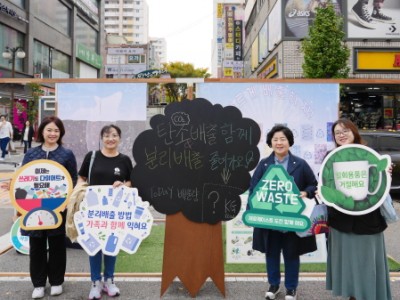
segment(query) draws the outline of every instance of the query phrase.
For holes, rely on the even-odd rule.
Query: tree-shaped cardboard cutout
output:
[[[231,220],[239,213],[241,205],[240,195],[248,189],[250,180],[249,172],[257,165],[260,155],[257,145],[260,138],[260,129],[255,121],[243,117],[237,107],[214,105],[205,99],[197,99],[171,103],[165,109],[164,115],[156,115],[150,120],[151,129],[142,132],[135,141],[133,147],[133,154],[136,164],[132,173],[132,183],[137,188],[143,200],[149,202],[159,212],[166,214],[166,227],[161,296],[175,277],[179,277],[191,295],[195,296],[208,276],[212,279],[223,294],[225,294],[222,246],[222,232],[221,221]]]
[[[271,165],[264,174],[256,186],[249,200],[250,209],[243,214],[243,220],[246,225],[254,227],[290,231],[296,231],[300,232],[308,230],[311,225],[310,219],[302,214],[306,207],[305,203],[300,196],[300,192],[293,179],[281,165]]]

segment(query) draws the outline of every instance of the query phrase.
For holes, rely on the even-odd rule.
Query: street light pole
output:
[[[2,56],[7,59],[9,59],[9,63],[13,64],[12,65],[11,74],[11,78],[15,78],[15,64],[16,58],[24,59],[25,55],[26,55],[22,48],[23,47],[17,47],[11,48],[7,46],[5,49],[6,49],[6,51],[2,53]],[[10,122],[12,126],[14,126],[13,122],[14,94],[14,85],[12,82],[11,86],[10,99],[10,107],[9,122]]]

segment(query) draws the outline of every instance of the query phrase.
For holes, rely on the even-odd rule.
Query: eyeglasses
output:
[[[346,135],[350,133],[352,131],[349,129],[344,129],[341,131],[336,131],[334,132],[335,136]]]

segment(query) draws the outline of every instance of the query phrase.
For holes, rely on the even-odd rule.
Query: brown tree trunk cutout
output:
[[[166,215],[165,238],[161,290],[161,297],[165,292],[176,276],[178,277],[193,298],[195,297],[200,289],[209,276],[225,298],[224,269],[222,235],[222,226],[220,221],[214,225],[206,223],[198,223],[190,221],[180,212],[173,215]]]

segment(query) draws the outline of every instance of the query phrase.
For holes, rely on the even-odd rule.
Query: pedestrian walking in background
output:
[[[328,207],[328,223],[330,227],[330,231],[328,239],[328,255],[326,277],[326,286],[327,290],[332,290],[334,296],[350,297],[349,300],[392,300],[389,274],[384,237],[384,230],[388,227],[381,213],[379,208],[365,215],[349,215],[341,212],[332,207]],[[332,135],[335,141],[336,147],[351,144],[363,144],[362,140],[357,128],[350,120],[344,119],[340,119],[332,125]]]
[[[24,125],[24,127],[22,131],[22,134],[21,145],[23,142],[24,146],[24,155],[26,152],[28,151],[26,150],[31,148],[32,141],[34,134],[34,130],[32,125],[31,125],[29,120],[27,120]]]
[[[78,184],[87,183],[90,185],[113,185],[114,188],[125,185],[131,187],[130,177],[133,166],[130,158],[123,154],[119,153],[118,149],[121,139],[121,129],[115,125],[109,125],[103,127],[100,133],[100,137],[102,142],[102,146],[101,150],[95,152],[94,160],[91,161],[94,152],[87,153],[85,157],[79,172]],[[101,299],[103,291],[111,297],[120,295],[120,291],[114,282],[114,275],[116,260],[116,256],[103,255],[102,251],[99,252],[93,256],[89,256],[90,268],[92,285],[89,295],[89,300]],[[103,259],[104,261],[104,271],[103,273],[104,281],[103,283],[101,273]]]
[[[253,235],[253,249],[266,254],[266,266],[268,277],[269,288],[265,295],[266,299],[276,299],[277,295],[280,291],[281,276],[280,273],[280,262],[281,252],[283,253],[285,272],[285,283],[286,293],[285,300],[297,300],[297,290],[299,279],[300,259],[300,255],[317,250],[317,248],[315,236],[301,238],[294,232],[279,231],[270,229],[254,228]],[[289,149],[294,143],[294,139],[292,131],[285,126],[277,125],[270,130],[267,135],[267,145],[273,149],[273,153],[268,157],[261,160],[256,169],[252,177],[249,190],[249,199],[258,183],[270,165],[278,164],[282,165],[293,178],[295,183],[299,189],[302,197],[314,198],[315,192],[317,188],[317,181],[311,168],[306,161],[292,154]]]
[[[32,299],[39,299],[44,297],[47,277],[51,286],[50,295],[54,296],[62,294],[63,290],[62,286],[64,279],[66,267],[65,222],[65,212],[62,212],[63,223],[57,228],[44,230],[21,230],[21,234],[29,237],[29,241],[30,275],[34,288],[32,295]],[[65,167],[71,176],[74,186],[77,180],[77,165],[75,157],[72,151],[62,146],[62,138],[65,133],[64,125],[58,117],[52,116],[43,119],[38,129],[38,133],[37,142],[41,143],[39,146],[29,149],[24,156],[22,166],[34,160],[46,159],[56,161]]]
[[[0,160],[4,160],[6,155],[8,154],[7,148],[10,141],[13,137],[13,129],[11,123],[7,121],[4,115],[0,115],[0,144],[1,152],[2,152]]]

